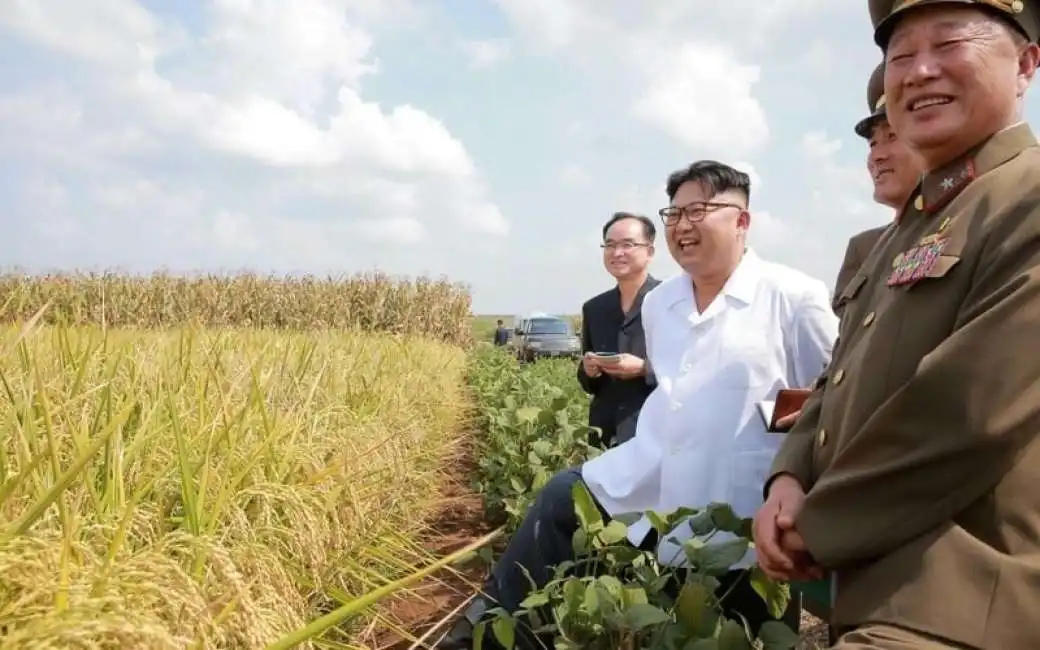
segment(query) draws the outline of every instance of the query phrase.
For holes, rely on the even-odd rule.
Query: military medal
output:
[[[912,284],[927,276],[935,265],[949,240],[936,234],[923,238],[915,247],[897,255],[894,259],[892,265],[893,269],[886,283],[890,287]]]

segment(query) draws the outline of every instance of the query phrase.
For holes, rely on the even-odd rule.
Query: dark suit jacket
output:
[[[494,344],[497,346],[504,346],[508,344],[509,340],[509,330],[504,327],[497,327],[494,336]]]
[[[840,316],[840,309],[838,303],[838,297],[858,271],[883,233],[890,225],[889,224],[870,229],[859,233],[850,238],[841,267],[838,274],[833,295],[832,309]]]
[[[661,282],[649,276],[638,293],[630,311],[626,314],[622,312],[620,290],[616,287],[592,298],[582,306],[582,351],[627,353],[645,359],[647,355],[645,335],[641,319],[641,308],[645,295]],[[602,428],[602,443],[623,442],[634,436],[639,411],[655,385],[651,376],[622,380],[603,375],[591,379],[579,363],[578,379],[584,390],[593,396],[590,406],[589,425]]]

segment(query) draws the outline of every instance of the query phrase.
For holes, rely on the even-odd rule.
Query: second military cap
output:
[[[867,89],[867,100],[869,115],[861,120],[854,126],[856,134],[866,139],[870,139],[873,126],[877,120],[886,117],[886,112],[884,88],[884,63],[880,63],[873,71],[869,79]]]
[[[1036,0],[869,0],[869,9],[874,30],[874,38],[877,45],[883,49],[887,48],[888,42],[896,24],[906,11],[919,7],[934,5],[973,5],[983,10],[989,11],[1007,21],[1016,28],[1032,42],[1036,42],[1040,36],[1040,2]]]

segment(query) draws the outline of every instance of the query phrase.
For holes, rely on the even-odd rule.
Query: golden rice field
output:
[[[304,628],[314,619],[427,561],[418,539],[437,502],[445,459],[456,452],[467,411],[463,385],[465,355],[446,328],[468,302],[437,283],[373,289],[356,279],[344,285],[279,285],[255,279],[220,282],[85,277],[106,300],[104,310],[78,295],[87,287],[65,277],[54,286],[2,280],[0,305],[8,304],[0,339],[0,648],[267,648],[296,631],[302,647],[346,648],[362,622],[350,621],[313,640]],[[344,330],[327,325],[338,306],[348,310],[366,292],[384,297],[369,320],[343,315]],[[263,305],[273,305],[294,327],[266,328]],[[427,291],[421,305],[399,297]],[[241,303],[255,327],[241,327]],[[197,319],[188,317],[198,305],[209,305]],[[31,309],[51,305],[33,322]],[[432,332],[438,338],[410,336],[408,332]],[[362,325],[390,332],[360,332]]]

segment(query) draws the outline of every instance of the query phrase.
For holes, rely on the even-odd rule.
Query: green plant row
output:
[[[660,537],[667,540],[678,525],[689,526],[694,536],[681,544],[687,564],[682,568],[660,564],[656,552],[638,550],[626,542],[627,528],[639,515],[604,521],[586,488],[578,483],[573,491],[580,527],[573,539],[576,560],[556,567],[552,581],[531,593],[516,613],[494,610],[491,619],[476,627],[478,649],[488,633],[508,649],[520,645],[520,639],[560,650],[791,650],[798,642],[798,636],[778,621],[766,623],[754,636],[745,620],[724,615],[728,593],[718,594],[719,578],[734,569],[751,548],[751,519],[739,518],[728,504],[714,503],[668,513],[646,513]],[[468,378],[476,402],[481,430],[476,488],[482,493],[488,516],[514,531],[539,490],[556,471],[578,464],[596,452],[586,443],[588,400],[577,384],[574,362],[550,361],[521,366],[504,351],[489,346],[477,348],[470,356]],[[750,570],[752,585],[778,619],[791,599],[789,585],[772,581],[756,568]]]
[[[507,350],[484,344],[471,353],[467,373],[477,411],[479,429],[482,433],[477,442],[478,467],[474,488],[483,496],[486,515],[495,525],[505,523],[509,532],[516,528],[536,494],[555,472],[581,463],[596,452],[588,444],[588,398],[576,382],[574,361],[548,360],[521,366]]]

